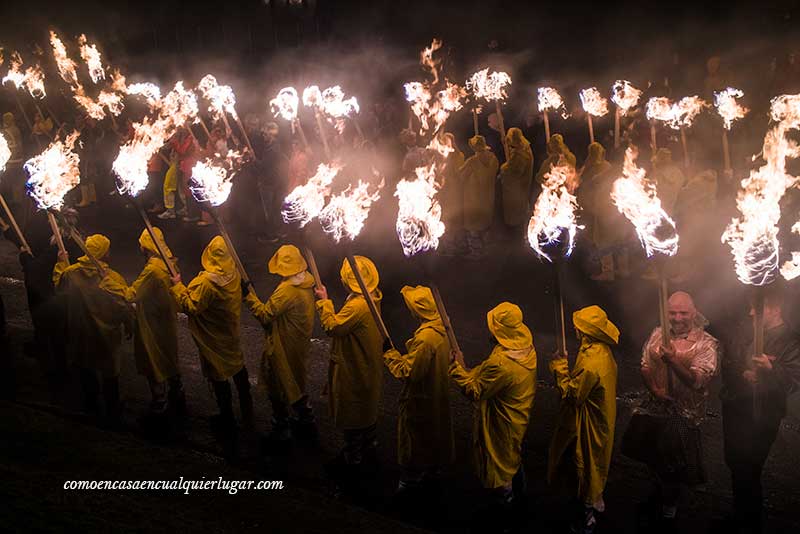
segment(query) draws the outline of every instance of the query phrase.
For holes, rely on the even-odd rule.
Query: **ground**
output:
[[[259,439],[269,428],[270,409],[263,388],[256,389],[256,429],[241,431],[240,459],[230,466],[222,460],[222,449],[209,430],[207,419],[216,409],[183,316],[180,321],[180,364],[190,410],[189,420],[164,441],[147,440],[136,421],[146,412],[149,394],[145,380],[136,373],[130,342],[123,346],[122,395],[125,403],[126,429],[121,432],[102,431],[79,413],[75,383],[62,398],[51,399],[37,361],[23,355],[22,345],[32,335],[15,252],[9,243],[0,241],[0,290],[5,298],[11,341],[10,357],[16,386],[16,400],[2,403],[2,500],[10,505],[0,520],[27,530],[105,530],[118,525],[125,529],[239,531],[274,526],[276,532],[346,531],[357,528],[370,532],[398,532],[415,525],[439,532],[469,531],[473,511],[479,508],[480,489],[470,470],[469,452],[473,408],[454,388],[451,393],[457,460],[445,475],[447,491],[434,516],[420,519],[391,503],[397,477],[395,431],[400,384],[386,373],[379,433],[380,468],[375,471],[368,499],[333,501],[323,467],[340,449],[342,440],[331,424],[323,391],[329,344],[317,327],[310,364],[310,392],[318,418],[320,437],[318,445],[297,444],[286,456],[267,458],[260,453]],[[547,451],[557,415],[558,397],[546,368],[554,345],[552,267],[537,260],[518,235],[496,230],[486,260],[443,258],[433,267],[468,364],[476,365],[489,351],[484,312],[505,299],[520,305],[533,332],[539,359],[539,384],[527,437],[525,464],[529,489],[523,518],[540,532],[558,532],[563,526],[566,502],[546,486]],[[587,259],[577,256],[565,264],[564,289],[567,313],[594,302],[602,305],[624,333],[615,354],[619,367],[617,445],[628,423],[631,400],[642,387],[638,372],[639,347],[657,320],[656,286],[637,277],[628,281],[602,284],[589,281],[583,271]],[[355,252],[372,256],[381,272],[384,317],[397,343],[412,334],[414,327],[399,294],[400,287],[429,281],[420,259],[405,259],[392,235],[392,221],[376,222],[354,246]],[[709,484],[683,498],[678,522],[683,532],[706,532],[731,511],[730,479],[722,454],[722,434],[715,382],[708,421],[703,425]],[[264,493],[244,492],[234,496],[211,493],[68,492],[62,489],[65,479],[171,479],[214,478],[283,480],[286,490]],[[800,527],[793,509],[800,498],[800,465],[793,460],[800,442],[795,406],[774,446],[764,477],[772,533]],[[604,532],[635,532],[638,506],[652,490],[652,478],[642,466],[615,452],[605,496],[607,511],[599,521]],[[134,245],[142,226],[135,212],[113,199],[108,207],[85,210],[81,224],[86,234],[102,230],[112,239],[111,265],[132,282],[144,262]],[[727,252],[718,247],[703,256],[720,258],[717,262],[703,261],[703,267],[720,275],[681,284],[692,291],[713,324],[729,325],[735,301]],[[200,252],[215,231],[172,222],[161,225],[187,279],[198,271]],[[265,298],[278,282],[266,273],[266,262],[278,244],[261,244],[234,226],[233,238],[260,295]],[[338,306],[344,295],[337,278],[343,251],[315,229],[308,233],[325,282]],[[242,316],[242,343],[252,383],[257,382],[263,330],[245,310]]]

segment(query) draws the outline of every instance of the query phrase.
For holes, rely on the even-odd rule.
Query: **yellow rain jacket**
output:
[[[496,488],[510,485],[521,464],[521,449],[534,399],[536,384],[536,355],[530,330],[522,323],[522,312],[517,306],[506,302],[499,305],[487,314],[488,328],[498,342],[489,357],[477,367],[467,371],[457,361],[450,364],[450,375],[466,397],[476,403],[473,430],[473,451],[475,467],[480,481],[485,488]]]
[[[454,151],[448,154],[445,164],[443,173],[444,177],[444,183],[440,194],[442,210],[442,218],[447,227],[448,231],[463,229],[464,189],[463,180],[461,174],[461,170],[465,163],[464,154],[455,146],[455,139],[452,134],[448,133],[444,135],[448,140]]]
[[[136,304],[136,325],[134,341],[134,352],[138,373],[158,383],[178,375],[177,305],[170,292],[171,284],[169,271],[148,231],[144,229],[139,238],[139,244],[142,250],[150,253],[150,257],[141,273],[126,292],[126,300]],[[153,230],[168,257],[175,263],[173,256],[166,244],[163,234],[159,228],[154,226]]]
[[[412,338],[406,342],[407,355],[392,348],[384,354],[384,362],[393,376],[404,381],[399,401],[398,431],[398,463],[402,466],[418,470],[449,465],[454,459],[454,446],[449,399],[448,367],[450,359],[450,345],[430,289],[422,286],[413,287],[406,286],[400,289],[408,308],[422,322]]]
[[[471,232],[480,232],[488,230],[491,224],[494,211],[495,183],[499,165],[498,159],[491,151],[482,136],[475,136],[468,142],[475,154],[466,160],[460,171],[463,187],[463,210],[464,228]]]
[[[181,283],[172,287],[172,293],[180,309],[189,317],[189,327],[199,351],[204,376],[210,380],[221,381],[229,379],[245,366],[240,343],[241,283],[239,274],[221,236],[215,236],[203,252],[201,263],[204,269],[190,283],[188,288]]]
[[[118,376],[120,371],[120,358],[116,351],[121,344],[124,326],[130,326],[132,316],[125,300],[127,284],[122,276],[108,267],[102,260],[109,252],[110,242],[105,236],[95,234],[86,238],[86,246],[89,252],[102,266],[107,273],[101,281],[100,275],[88,256],[80,256],[75,264],[58,261],[54,267],[53,278],[54,286],[65,295],[68,331],[67,348],[68,361],[81,368],[98,370],[106,377]]]
[[[662,148],[658,149],[653,160],[652,180],[656,183],[657,189],[657,194],[663,209],[670,215],[674,215],[678,198],[679,195],[686,182],[684,175],[679,166],[672,161],[672,155],[669,149]]]
[[[382,356],[383,338],[363,296],[347,260],[344,260],[341,271],[342,282],[351,292],[342,308],[337,314],[331,300],[319,300],[316,304],[322,326],[328,335],[333,338],[330,358],[329,377],[329,394],[331,415],[338,429],[352,430],[365,428],[377,423],[379,403],[382,395]],[[356,264],[379,310],[382,294],[378,288],[379,276],[375,265],[367,257],[355,256]]]
[[[566,162],[574,168],[576,167],[576,159],[574,155],[566,145],[561,134],[553,134],[547,144],[547,157],[540,167],[536,177],[537,184],[544,184],[545,180],[544,176],[549,173],[552,167],[558,165],[561,157],[563,156]]]
[[[527,222],[529,215],[530,192],[533,173],[533,155],[528,141],[523,135],[519,128],[513,127],[508,130],[506,137],[509,153],[509,159],[500,167],[500,178],[502,187],[503,209],[504,223],[509,226],[517,226]]]
[[[265,329],[265,342],[261,366],[261,376],[270,397],[276,397],[289,404],[295,403],[306,394],[307,372],[307,361],[311,344],[311,338],[314,322],[313,276],[306,271],[307,265],[299,250],[294,245],[283,245],[271,258],[268,265],[269,273],[284,277],[266,303],[262,303],[253,291],[247,294],[245,300],[251,312]]]
[[[570,373],[566,357],[551,360],[550,367],[561,395],[560,413],[550,448],[548,478],[551,483],[557,479],[576,483],[577,487],[569,489],[586,504],[593,504],[600,498],[607,480],[613,446],[616,412],[617,367],[610,346],[618,344],[619,330],[607,317],[605,312],[597,306],[592,306],[576,311],[573,315],[573,323],[578,331],[581,344],[574,368]]]
[[[613,204],[610,198],[613,182],[620,176],[614,172],[613,166],[605,159],[605,148],[599,143],[595,142],[589,145],[589,152],[580,177],[581,182],[577,194],[578,202],[587,216],[583,219],[588,222],[588,231],[595,246],[602,250],[617,245],[624,241],[628,235],[629,224]]]

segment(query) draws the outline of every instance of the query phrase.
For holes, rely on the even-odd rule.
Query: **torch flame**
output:
[[[503,101],[507,96],[505,87],[512,83],[510,76],[504,72],[495,72],[489,73],[487,68],[473,74],[466,83],[467,89],[472,91],[473,95],[477,98],[483,98],[489,101]]]
[[[653,97],[648,101],[646,115],[648,119],[661,121],[671,128],[677,130],[683,127],[691,127],[695,118],[708,104],[697,96],[685,97],[676,103],[672,103],[667,97]]]
[[[346,190],[338,195],[334,195],[319,214],[319,220],[324,231],[332,236],[337,243],[346,235],[352,241],[359,235],[368,216],[372,204],[380,198],[380,191],[385,184],[382,179],[373,192],[369,193],[370,183],[359,180],[358,185],[354,188],[348,186]],[[372,172],[377,175],[376,171]]]
[[[435,198],[438,188],[435,178],[435,164],[425,167],[419,167],[415,169],[416,179],[411,181],[404,179],[397,184],[395,194],[398,199],[399,208],[396,226],[396,230],[405,255],[410,256],[422,251],[436,249],[445,230],[445,226],[441,219],[441,206]]]
[[[608,113],[608,100],[604,98],[596,87],[592,87],[582,90],[579,94],[582,104],[584,110],[589,114],[596,117],[602,117]]]
[[[226,201],[232,188],[232,181],[238,169],[238,162],[242,159],[242,154],[236,151],[230,150],[224,158],[216,157],[206,159],[195,164],[193,168],[190,189],[195,199],[199,202],[208,202],[213,206],[218,206]]]
[[[617,80],[612,87],[612,101],[616,104],[620,111],[621,115],[625,115],[634,107],[638,104],[642,91],[634,87],[627,80]]]
[[[117,93],[103,90],[99,94],[97,100],[98,104],[105,107],[111,113],[115,116],[119,116],[124,107],[122,97]]]
[[[285,199],[282,212],[283,220],[287,223],[298,223],[301,228],[310,222],[313,218],[317,217],[324,207],[326,198],[331,194],[330,185],[342,167],[338,163],[324,164],[319,165],[316,174],[309,179],[307,183],[296,187]]]
[[[541,112],[551,109],[560,113],[563,118],[568,118],[569,114],[566,109],[564,102],[560,94],[553,87],[542,87],[537,90],[538,96],[538,110]]]
[[[80,132],[75,131],[67,137],[65,141],[57,140],[50,144],[44,152],[28,160],[24,165],[24,169],[28,176],[27,187],[29,193],[40,209],[59,209],[63,206],[64,196],[80,182],[79,155],[72,150]]]
[[[40,99],[44,98],[46,94],[44,83],[44,74],[40,65],[37,64],[26,69],[25,76],[25,83],[26,87],[33,98]]]
[[[638,153],[635,147],[627,147],[623,169],[623,177],[619,178],[613,183],[611,197],[620,212],[632,223],[648,257],[657,252],[669,256],[673,256],[677,253],[679,237],[676,231],[674,222],[663,209],[653,184],[647,180],[645,170],[636,166],[636,160]]]
[[[127,86],[125,92],[129,95],[142,95],[152,110],[159,105],[160,105],[161,91],[157,85],[145,82],[143,83],[135,83]]]
[[[714,93],[715,105],[719,114],[723,118],[725,129],[730,130],[733,122],[744,117],[749,110],[737,102],[737,98],[741,98],[745,95],[741,90],[729,87],[722,91]]]
[[[21,57],[17,52],[12,52],[11,58],[7,75],[1,80],[4,85],[7,81],[11,81],[16,86],[17,90],[25,81],[26,76],[21,70],[23,63]]]
[[[439,82],[438,67],[441,61],[433,59],[433,53],[441,48],[442,44],[441,40],[434,38],[430,46],[423,49],[420,55],[420,63],[431,71],[434,78],[432,84],[435,85]]]
[[[11,156],[11,152],[7,142],[5,138],[0,131],[0,173],[4,172],[6,165],[9,160]]]
[[[270,101],[270,107],[275,117],[279,116],[292,123],[297,118],[299,103],[299,99],[297,91],[292,87],[287,87],[280,90],[276,97]]]
[[[316,85],[311,85],[304,89],[302,98],[303,104],[307,107],[317,108],[317,109],[321,106],[322,98],[322,94],[319,87]]]
[[[575,212],[577,205],[577,200],[573,193],[577,186],[577,174],[574,168],[560,160],[558,165],[551,168],[550,172],[546,174],[542,192],[537,199],[528,227],[528,240],[530,245],[539,256],[551,262],[551,257],[545,252],[544,247],[558,243],[565,230],[568,237],[565,255],[569,257],[574,247],[574,242],[577,230],[584,227],[577,224]]]
[[[105,71],[102,65],[101,55],[94,44],[88,44],[85,34],[81,34],[78,40],[80,48],[80,52],[82,59],[86,62],[89,72],[90,77],[94,83],[105,79]]]
[[[214,75],[208,74],[198,83],[198,88],[203,95],[210,103],[208,110],[214,117],[219,118],[225,113],[229,113],[232,117],[237,118],[235,107],[236,101],[235,96],[231,87],[224,85],[219,85]]]
[[[76,71],[77,67],[75,62],[69,58],[65,46],[55,32],[50,31],[50,39],[54,54],[55,59],[60,76],[65,82],[73,86],[78,84],[78,80]]]

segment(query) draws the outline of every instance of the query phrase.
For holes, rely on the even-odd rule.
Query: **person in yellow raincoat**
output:
[[[548,482],[563,481],[571,494],[581,502],[580,514],[574,519],[573,532],[592,532],[596,523],[595,511],[602,512],[605,507],[602,496],[608,475],[614,439],[616,408],[617,366],[610,347],[618,343],[619,331],[599,306],[593,305],[574,312],[573,320],[580,346],[574,368],[570,372],[566,355],[557,355],[550,364],[561,398],[559,414],[550,448],[548,472]]]
[[[165,210],[156,216],[161,220],[169,219],[174,219],[178,216],[185,216],[187,213],[187,201],[184,190],[179,181],[179,158],[177,153],[174,151],[170,154],[169,165],[164,177],[163,188],[163,201]],[[181,202],[183,207],[176,211],[175,206],[175,200],[176,192]]]
[[[459,172],[463,185],[463,214],[464,228],[467,234],[467,242],[470,256],[477,257],[482,257],[484,238],[491,225],[494,212],[495,190],[495,183],[499,167],[499,163],[496,155],[492,153],[483,136],[477,135],[469,139],[469,145],[475,154],[465,161]]]
[[[282,245],[268,262],[268,271],[283,278],[266,303],[261,302],[254,292],[248,292],[245,300],[251,312],[265,329],[265,343],[262,360],[261,377],[266,386],[273,412],[271,437],[282,441],[291,439],[290,405],[296,415],[298,430],[302,429],[302,433],[311,436],[315,428],[314,416],[306,390],[307,378],[307,361],[311,345],[311,336],[314,324],[315,306],[313,290],[316,281],[307,270],[307,263],[295,245]]]
[[[456,144],[454,135],[446,132],[442,137],[442,143],[454,150],[448,154],[444,164],[443,183],[440,193],[440,202],[442,209],[442,219],[448,229],[439,248],[440,254],[455,255],[463,249],[464,239],[464,187],[461,170],[465,162],[464,155]]]
[[[346,259],[342,265],[340,273],[343,284],[350,292],[342,308],[337,313],[324,285],[314,289],[318,300],[316,304],[321,323],[326,333],[333,338],[330,359],[328,390],[331,415],[337,428],[343,431],[345,443],[341,458],[350,468],[360,466],[366,453],[374,456],[377,443],[376,429],[383,382],[383,337],[370,311],[349,263]],[[364,280],[366,286],[379,310],[382,294],[378,288],[379,274],[373,262],[364,256],[355,256],[356,265]]]
[[[398,462],[404,471],[397,491],[419,488],[423,482],[430,481],[438,476],[440,469],[452,463],[454,456],[454,442],[450,409],[448,368],[450,361],[450,345],[430,289],[423,286],[403,286],[401,293],[410,312],[420,323],[412,338],[406,342],[406,355],[393,348],[384,353],[385,364],[394,377],[403,380],[403,388],[400,395],[397,432],[398,436]]]
[[[197,346],[204,375],[212,384],[220,412],[212,421],[214,429],[223,433],[235,431],[236,426],[232,408],[232,390],[228,379],[232,378],[237,388],[242,418],[246,424],[252,424],[253,408],[249,380],[240,344],[240,321],[242,294],[240,275],[222,237],[216,235],[204,250],[201,261],[204,269],[186,286],[182,283],[180,275],[172,279],[174,284],[171,290],[180,310],[187,314],[191,333]]]
[[[68,335],[67,346],[67,361],[79,368],[84,396],[84,408],[91,413],[97,411],[99,390],[98,372],[103,380],[102,389],[108,423],[114,425],[120,422],[121,412],[119,392],[120,357],[118,350],[123,338],[124,331],[132,332],[132,315],[125,299],[127,284],[121,275],[109,267],[105,261],[110,248],[109,238],[99,234],[89,235],[85,242],[88,251],[105,272],[104,278],[87,255],[78,258],[76,263],[70,264],[66,253],[60,253],[53,271],[53,283],[57,291],[63,294],[66,307]]]
[[[542,163],[536,176],[536,182],[541,185],[545,182],[544,176],[550,172],[553,166],[558,165],[563,155],[565,163],[576,169],[576,159],[574,155],[566,145],[561,134],[553,134],[547,144],[547,157]]]
[[[473,457],[477,475],[483,487],[490,491],[493,499],[504,508],[510,505],[515,496],[511,481],[524,481],[524,472],[522,468],[522,449],[536,390],[537,360],[531,331],[523,322],[522,312],[518,306],[504,301],[487,313],[487,325],[496,345],[487,359],[471,370],[465,367],[463,356],[459,351],[453,351],[453,361],[450,366],[450,376],[464,395],[475,404],[473,431]]]
[[[656,184],[658,197],[662,207],[670,216],[674,216],[678,197],[686,182],[686,179],[681,169],[672,159],[672,154],[670,150],[665,148],[659,148],[652,160],[652,174],[651,178]]]
[[[502,188],[503,210],[503,217],[506,225],[514,228],[521,227],[528,221],[531,196],[531,184],[533,176],[533,154],[529,143],[519,128],[511,127],[506,134],[506,141],[508,146],[509,158],[500,168],[500,180]]]
[[[136,324],[134,340],[134,354],[139,374],[147,378],[152,398],[150,411],[154,414],[163,414],[171,405],[178,414],[185,413],[185,397],[178,365],[177,306],[170,291],[171,286],[170,273],[147,229],[141,232],[138,242],[142,253],[146,255],[147,261],[141,273],[125,293],[126,299],[136,305]],[[162,231],[154,226],[153,231],[161,246],[174,265],[175,260],[166,244]]]

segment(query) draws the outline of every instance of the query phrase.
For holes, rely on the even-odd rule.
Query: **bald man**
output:
[[[675,518],[681,486],[694,486],[705,482],[700,425],[705,419],[709,383],[719,369],[719,341],[705,331],[707,321],[697,310],[691,296],[684,292],[676,292],[668,299],[668,314],[670,326],[670,342],[664,346],[660,327],[655,327],[644,346],[641,362],[641,372],[649,393],[634,413],[649,415],[652,425],[648,442],[652,453],[640,457],[652,470],[659,486],[662,519],[668,523]]]

